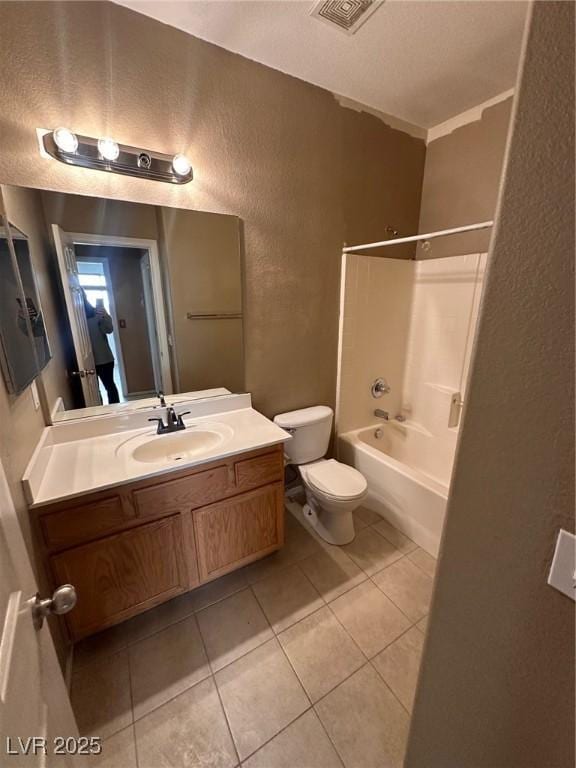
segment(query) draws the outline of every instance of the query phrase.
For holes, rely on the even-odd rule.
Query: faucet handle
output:
[[[181,426],[185,426],[183,422],[183,416],[188,415],[192,412],[188,411],[187,411],[179,414],[178,413],[177,419],[178,425]]]
[[[154,418],[149,418],[148,421],[151,422],[157,422],[157,433],[158,433],[165,428],[165,426],[162,418],[160,417],[156,417]]]

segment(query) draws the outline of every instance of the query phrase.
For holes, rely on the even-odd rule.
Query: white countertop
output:
[[[46,429],[23,477],[23,484],[30,506],[37,507],[58,501],[146,478],[161,475],[240,453],[283,442],[290,439],[290,435],[251,407],[249,395],[234,395],[219,401],[213,408],[199,406],[194,414],[194,406],[187,404],[192,413],[183,419],[187,427],[219,427],[226,437],[222,444],[204,450],[198,455],[171,463],[164,461],[149,463],[136,461],[125,447],[128,440],[137,445],[140,437],[154,438],[157,429],[152,425],[142,426],[142,414],[137,422],[134,417],[113,417],[90,424],[85,422],[84,432],[80,427],[51,426]],[[158,435],[157,441],[170,436]],[[157,409],[149,415],[160,415]]]

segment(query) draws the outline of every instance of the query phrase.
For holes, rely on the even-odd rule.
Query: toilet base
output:
[[[307,492],[307,502],[303,508],[303,515],[319,536],[327,542],[331,544],[341,546],[349,543],[355,539],[355,532],[352,511],[343,511],[331,512],[320,507]]]

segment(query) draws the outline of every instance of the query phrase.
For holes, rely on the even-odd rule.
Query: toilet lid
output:
[[[361,495],[367,490],[367,482],[363,475],[356,469],[332,459],[319,462],[306,470],[306,477],[310,484],[320,492],[338,498],[353,498]]]

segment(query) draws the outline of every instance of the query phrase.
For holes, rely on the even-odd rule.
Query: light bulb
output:
[[[191,169],[191,163],[185,155],[181,154],[176,154],[173,159],[172,163],[172,167],[175,173],[180,176],[184,176],[188,175]]]
[[[98,150],[101,156],[106,160],[113,161],[118,158],[120,151],[118,143],[110,138],[100,138],[98,141]]]
[[[60,127],[53,131],[53,139],[58,148],[63,152],[72,153],[76,152],[78,145],[78,140],[75,134],[67,128]]]

